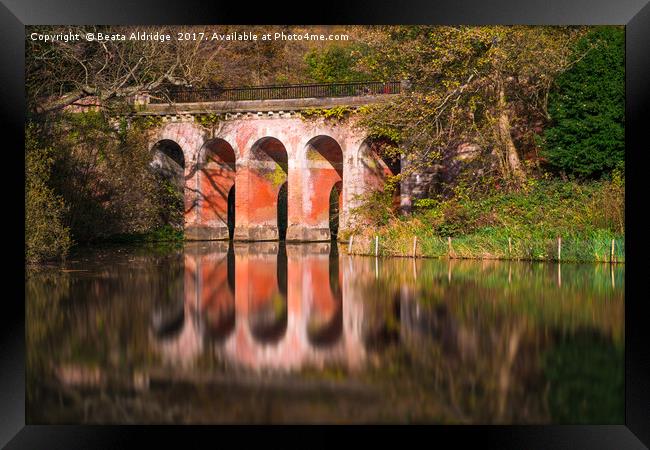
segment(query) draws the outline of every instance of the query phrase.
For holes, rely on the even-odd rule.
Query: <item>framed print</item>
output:
[[[644,133],[647,116],[650,7],[640,0],[622,5],[583,2],[438,4],[324,5],[317,18],[297,5],[240,8],[224,3],[22,3],[3,2],[3,118],[7,135],[5,175],[7,207],[7,277],[9,286],[2,339],[3,444],[10,448],[111,448],[149,443],[153,432],[166,444],[226,433],[232,438],[333,439],[330,430],[404,441],[411,434],[497,448],[648,448],[648,352],[644,342],[642,278]]]

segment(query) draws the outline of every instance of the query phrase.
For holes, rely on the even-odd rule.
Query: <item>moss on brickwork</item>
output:
[[[275,187],[281,186],[287,179],[287,175],[286,171],[280,164],[276,163],[275,165],[275,169],[265,174],[265,178],[269,180]]]
[[[330,108],[310,108],[305,110],[300,113],[303,119],[316,119],[321,118],[333,120],[341,120],[345,119],[356,110],[350,106],[343,105]]]
[[[160,127],[163,123],[163,117],[154,115],[148,115],[144,116],[137,116],[132,119],[132,125],[135,129],[142,130],[147,130],[153,128]]]
[[[221,121],[222,119],[220,114],[212,113],[207,114],[194,115],[194,121],[198,124],[203,126],[210,127],[215,125]]]

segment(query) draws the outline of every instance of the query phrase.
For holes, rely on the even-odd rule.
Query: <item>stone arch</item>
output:
[[[342,193],[343,175],[343,149],[336,139],[328,135],[318,135],[308,140],[304,148],[303,169],[303,183],[302,187],[303,199],[303,217],[305,229],[305,240],[323,241],[331,239],[330,222],[330,195],[333,187],[338,183]]]
[[[169,139],[162,139],[155,142],[151,147],[152,159],[151,165],[154,169],[158,173],[167,179],[171,180],[182,189],[184,182],[185,156],[181,147],[176,141]]]
[[[161,158],[164,157],[170,164],[175,163],[180,169],[184,170],[185,166],[185,155],[180,145],[172,139],[161,139],[154,143],[151,149],[155,159],[157,156]]]
[[[278,211],[279,195],[282,188],[288,181],[288,152],[284,144],[278,138],[267,136],[261,138],[254,142],[246,156],[245,165],[243,163],[237,178],[247,185],[245,189],[237,188],[237,223],[242,225],[236,232],[237,239],[250,240],[279,240]],[[291,186],[287,186],[287,190],[291,190]]]
[[[167,122],[160,127],[153,130],[150,140],[152,147],[158,142],[164,140],[170,140],[175,142],[179,145],[183,152],[185,164],[185,173],[190,172],[196,160],[196,156],[204,141],[204,133],[195,123],[181,122]]]
[[[397,175],[401,173],[401,157],[392,155],[386,149],[395,145],[387,140],[382,140],[370,138],[366,138],[362,142],[359,148],[357,158],[360,170],[360,180],[366,191],[378,190],[383,189],[384,184],[388,177]],[[393,200],[393,206],[398,208],[400,203],[400,190],[398,184]]]
[[[232,238],[231,228],[228,223],[233,222],[231,202],[231,191],[235,185],[236,173],[236,153],[232,146],[222,138],[214,138],[205,142],[197,154],[195,175],[196,181],[195,197],[196,217],[195,222],[186,228],[186,235],[188,239],[199,239],[204,240]]]
[[[186,163],[184,153],[181,147],[176,141],[169,139],[161,139],[153,144],[151,148],[151,161],[150,165],[156,175],[157,183],[158,195],[163,198],[167,206],[160,214],[159,219],[164,223],[179,229],[183,226],[184,206],[184,197],[185,179],[184,175]],[[170,195],[170,186],[175,193]]]

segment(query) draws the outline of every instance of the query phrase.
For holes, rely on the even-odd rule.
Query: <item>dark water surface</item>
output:
[[[29,274],[26,284],[27,354],[27,423],[329,423],[394,422],[475,423],[624,423],[624,265],[568,264],[357,257],[345,255],[329,244],[236,243],[187,243],[184,248],[116,247],[79,251],[63,266],[47,267]]]

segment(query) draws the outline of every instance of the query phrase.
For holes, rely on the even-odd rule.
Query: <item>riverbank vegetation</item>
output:
[[[150,42],[58,42],[27,41],[26,74],[28,114],[26,124],[26,257],[31,263],[65,256],[72,246],[112,240],[123,242],[182,239],[183,197],[177,185],[152,170],[145,126],[129,126],[115,118],[134,109],[129,99],[144,92],[160,97],[171,87],[228,87],[245,85],[382,80],[403,80],[408,88],[385,104],[361,109],[354,115],[383,158],[402,160],[400,173],[387,178],[384,190],[356,200],[361,206],[352,213],[356,226],[340,230],[339,240],[355,235],[354,251],[375,253],[371,243],[361,244],[379,234],[382,255],[412,255],[413,237],[418,236],[418,256],[433,256],[556,259],[558,236],[563,240],[562,260],[610,260],[613,238],[615,260],[624,261],[624,29],[620,27],[532,27],[334,26],[320,28],[327,33],[347,33],[350,40],[333,42],[284,41],[246,42],[205,42],[173,41],[164,47]],[[348,107],[304,112],[305,117],[347,118]],[[269,27],[247,27],[247,31],[269,33]],[[394,200],[399,193],[407,201],[398,208]],[[50,27],[32,27],[32,31],[57,32]],[[110,31],[110,27],[93,27],[92,31]],[[235,29],[226,25],[224,34]]]
[[[518,191],[503,192],[499,189],[477,195],[469,195],[460,187],[455,194],[446,199],[425,199],[417,202],[413,214],[401,217],[392,207],[392,195],[376,194],[355,212],[375,225],[372,229],[361,227],[348,231],[342,238],[349,240],[353,234],[351,253],[375,255],[375,237],[379,237],[378,254],[389,256],[412,256],[414,251],[417,256],[463,258],[477,258],[582,261],[608,261],[624,262],[624,191],[623,178],[616,171],[611,179],[588,182],[566,182],[551,179],[529,180],[527,186]],[[558,256],[558,238],[561,238],[561,252]],[[615,245],[612,256],[612,240]]]

